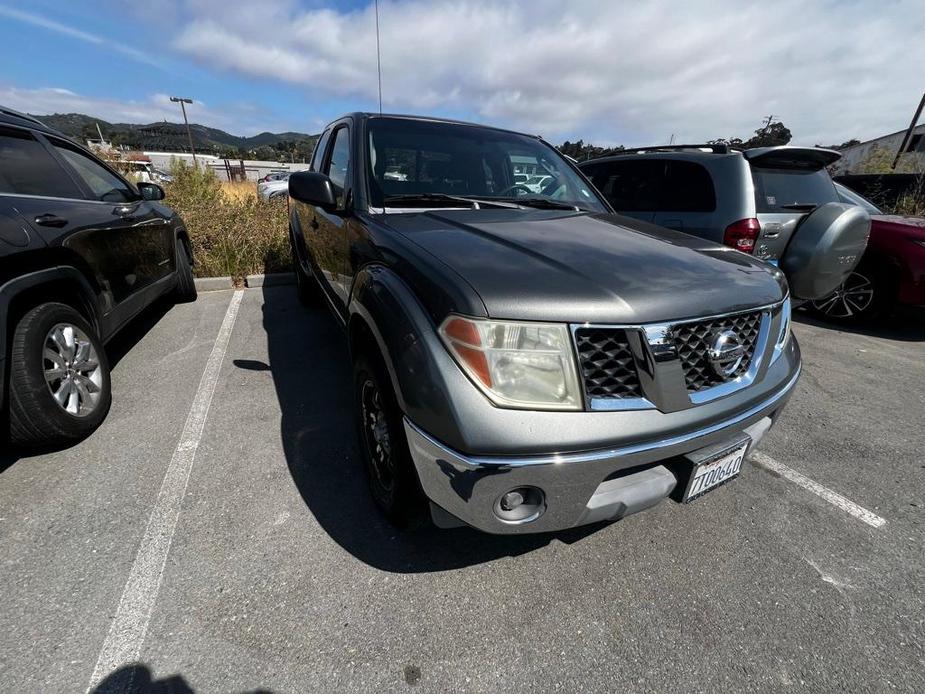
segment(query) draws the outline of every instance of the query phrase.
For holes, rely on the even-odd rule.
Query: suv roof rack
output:
[[[644,147],[628,148],[614,152],[611,156],[649,152],[682,151],[688,150],[699,151],[709,150],[709,152],[716,154],[727,154],[734,149],[729,144],[681,144],[677,145],[661,145]]]

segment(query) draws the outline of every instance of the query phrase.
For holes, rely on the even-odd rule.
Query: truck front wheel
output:
[[[404,430],[403,418],[384,365],[379,357],[360,352],[354,362],[355,411],[361,453],[367,468],[371,492],[376,503],[392,523],[405,528],[423,517],[424,500],[413,464]]]

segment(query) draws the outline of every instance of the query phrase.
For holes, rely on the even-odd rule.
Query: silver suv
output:
[[[624,150],[619,154],[581,163],[580,168],[617,211],[624,215],[719,242],[775,264],[781,258],[795,229],[810,216],[820,215],[838,224],[836,209],[821,209],[840,200],[826,167],[840,158],[840,153],[826,149],[783,146],[735,150],[726,145],[678,145]]]

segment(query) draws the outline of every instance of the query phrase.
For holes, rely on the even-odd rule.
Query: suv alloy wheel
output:
[[[60,303],[44,303],[30,310],[17,324],[12,340],[10,380],[10,437],[14,443],[29,446],[59,445],[84,438],[97,428],[108,412],[111,401],[109,365],[101,342],[85,319],[71,307]]]

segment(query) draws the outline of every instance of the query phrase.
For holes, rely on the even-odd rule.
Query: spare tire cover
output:
[[[780,261],[780,266],[787,277],[792,296],[799,299],[812,300],[820,299],[830,294],[838,288],[858,263],[866,247],[870,231],[870,215],[860,206],[831,202],[817,208],[803,219],[794,232]]]

